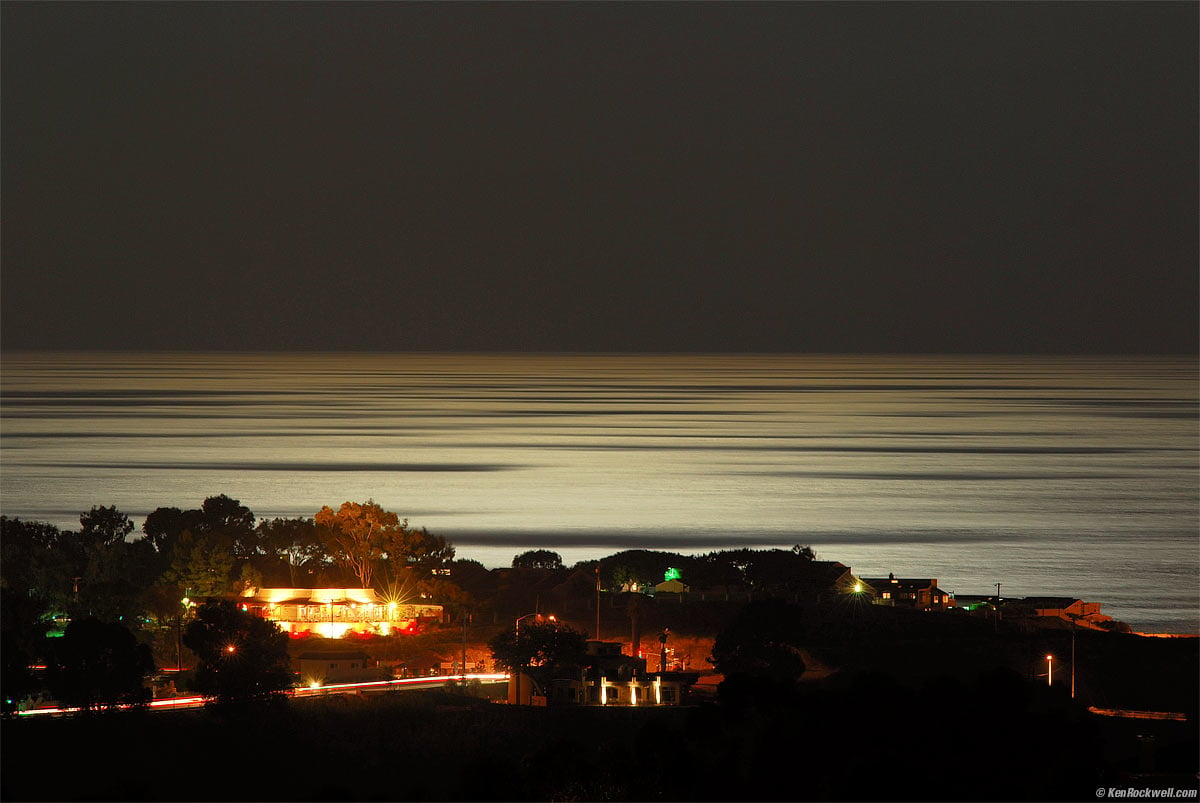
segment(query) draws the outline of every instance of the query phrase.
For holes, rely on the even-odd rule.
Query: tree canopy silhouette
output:
[[[561,556],[556,552],[544,549],[538,549],[524,552],[514,557],[512,563],[512,568],[519,569],[558,569],[563,567]]]
[[[209,601],[196,609],[196,617],[187,627],[183,635],[183,643],[197,655],[199,661],[193,685],[201,693],[223,703],[259,701],[277,697],[293,684],[287,645],[288,636],[274,623],[244,611],[231,600]]]
[[[155,669],[149,646],[138,643],[130,631],[118,623],[104,623],[92,617],[71,622],[60,639],[55,640],[47,667],[48,688],[62,704],[87,710],[100,708],[109,709],[124,705],[142,706],[149,702],[149,692],[144,685],[144,678]]]
[[[515,627],[504,631],[491,640],[490,645],[496,662],[501,666],[511,669],[545,666],[575,662],[582,658],[586,651],[586,635],[570,626],[550,621],[531,621],[521,625],[518,633]]]
[[[791,692],[807,667],[799,651],[804,643],[805,633],[802,608],[773,598],[750,603],[743,607],[725,629],[719,633],[714,641],[710,661],[726,679],[718,689],[724,698],[734,688],[740,691],[750,687],[766,692]]]

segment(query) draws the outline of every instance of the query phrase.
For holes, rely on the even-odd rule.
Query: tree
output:
[[[808,561],[815,561],[817,557],[815,552],[811,546],[797,544],[793,546],[792,551],[800,557]]]
[[[516,627],[503,631],[489,642],[495,661],[501,666],[511,669],[522,669],[530,667],[547,667],[578,662],[586,652],[586,635],[572,628],[550,621],[532,621],[521,625],[518,635]]]
[[[805,639],[803,612],[799,607],[776,599],[748,603],[715,638],[710,661],[732,687],[750,686],[767,692],[766,697],[775,692],[791,692],[806,668],[799,650]]]
[[[239,500],[231,498],[223,493],[216,496],[207,498],[202,502],[201,509],[205,526],[208,530],[221,531],[246,531],[254,529],[255,524],[255,516],[249,508],[241,504]]]
[[[214,600],[197,607],[195,619],[187,625],[182,642],[197,655],[199,661],[193,685],[200,693],[224,703],[263,701],[279,697],[293,683],[287,646],[289,638],[275,623],[246,612],[230,600]]]
[[[163,580],[178,587],[193,598],[203,598],[222,595],[231,591],[231,579],[230,574],[234,564],[234,559],[226,544],[211,535],[197,535],[185,530],[180,536],[175,546],[171,564],[163,576]]]
[[[428,578],[431,574],[442,571],[454,559],[455,548],[447,543],[444,537],[432,534],[425,527],[419,530],[407,528],[408,523],[405,519],[396,530],[385,531],[383,543],[383,570],[390,580],[407,570],[415,570],[420,577]]]
[[[207,534],[219,534],[231,544],[235,558],[247,558],[259,552],[255,528],[255,516],[249,508],[241,504],[239,500],[222,495],[206,498],[201,505],[201,531]]]
[[[494,593],[496,582],[491,572],[478,561],[470,559],[456,559],[449,565],[450,576],[459,587],[477,597],[490,596]]]
[[[317,528],[312,518],[276,518],[260,522],[258,526],[259,544],[268,555],[276,556],[286,564],[288,569],[290,585],[294,587],[298,586],[299,573],[310,569],[328,555],[318,536]]]
[[[0,635],[0,688],[2,688],[2,700],[0,700],[0,715],[9,716],[17,710],[22,700],[32,695],[40,685],[36,677],[29,668],[33,662],[33,655],[25,649],[16,633],[4,630]]]
[[[133,531],[134,527],[127,516],[115,507],[93,506],[89,512],[80,515],[79,519],[81,527],[80,532],[86,543],[106,546],[124,542],[127,535]]]
[[[94,536],[84,539],[83,555],[84,560],[78,576],[79,588],[76,604],[70,606],[75,615],[92,615],[104,621],[124,621],[136,627],[144,610],[144,598],[147,590],[157,579],[157,557],[151,545],[143,539],[128,543],[122,538],[106,541]]]
[[[351,572],[358,580],[361,588],[369,588],[378,562],[386,555],[384,545],[388,535],[404,529],[406,522],[402,525],[397,514],[382,509],[377,503],[370,499],[365,503],[344,502],[336,512],[324,505],[314,518],[315,524],[322,529],[320,534],[333,560]]]
[[[475,604],[474,597],[455,583],[441,577],[434,576],[418,581],[416,587],[419,594],[433,602],[442,605],[450,611],[457,612],[472,608]]]
[[[344,502],[336,513],[326,505],[314,517],[318,532],[331,558],[354,575],[363,588],[369,588],[376,573],[382,573],[386,584],[395,584],[411,569],[424,577],[441,570],[454,558],[455,550],[443,537],[434,535],[426,529],[409,529],[407,518],[403,521],[394,513],[383,509],[371,499],[364,503]]]
[[[232,554],[240,558],[248,558],[260,552],[254,514],[237,500],[222,494],[206,498],[198,509],[181,510],[174,507],[160,507],[147,516],[142,529],[157,551],[164,556],[172,556],[177,541],[185,531],[197,536],[208,536],[213,543],[223,543]]]
[[[3,713],[7,715],[16,709],[21,700],[33,693],[42,684],[28,667],[36,662],[47,642],[45,637],[50,621],[44,601],[22,589],[0,585],[0,689],[3,693]]]
[[[202,526],[200,510],[184,511],[175,507],[158,507],[145,518],[142,529],[148,539],[159,553],[168,556],[172,553],[175,543],[184,531],[199,532]]]
[[[563,569],[562,557],[556,552],[543,549],[525,551],[514,557],[512,563],[512,569]]]
[[[53,525],[0,516],[0,580],[4,587],[41,601],[47,611],[51,606],[64,607],[71,590],[72,572],[63,549],[63,534]]]
[[[95,708],[112,708],[122,705],[145,706],[150,699],[143,680],[155,669],[149,646],[138,643],[130,631],[118,623],[105,623],[90,617],[70,622],[60,639],[55,640],[47,667],[47,678],[50,691],[64,705],[89,710]]]
[[[687,556],[676,553],[647,550],[625,550],[601,559],[599,563],[602,578],[612,578],[611,586],[620,587],[626,583],[653,584],[661,581],[667,568],[674,567],[690,578],[699,576],[695,567],[702,561],[693,556]]]
[[[705,555],[699,577],[694,578],[698,583],[742,586],[754,590],[781,590],[793,588],[796,583],[811,572],[813,564],[811,549],[794,547],[790,550],[776,549],[758,550],[745,548],[719,551]]]

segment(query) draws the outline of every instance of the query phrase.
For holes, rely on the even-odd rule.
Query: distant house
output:
[[[689,586],[685,584],[679,579],[670,579],[659,583],[654,586],[654,590],[655,594],[663,593],[682,594],[689,591]]]
[[[1101,603],[1089,603],[1075,597],[1028,597],[1021,599],[1014,599],[1005,601],[1004,610],[1006,615],[1046,620],[1056,620],[1075,623],[1087,627],[1101,627],[1113,619],[1100,613]]]
[[[360,651],[337,651],[335,652],[308,652],[298,655],[294,661],[301,678],[301,682],[307,685],[357,681],[368,679],[375,679],[379,672],[370,666],[371,660],[367,653]]]
[[[441,621],[443,609],[441,605],[390,602],[380,598],[372,588],[249,588],[238,601],[242,609],[277,623],[281,629],[293,636],[309,634],[337,639],[350,634],[388,635],[408,629],[420,621]]]
[[[897,578],[892,572],[885,578],[863,578],[862,582],[868,586],[868,592],[872,594],[876,604],[898,607],[905,607],[923,610],[945,610],[955,606],[954,595],[939,588],[937,578]]]

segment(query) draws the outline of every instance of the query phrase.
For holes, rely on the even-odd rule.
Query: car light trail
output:
[[[509,676],[504,673],[490,673],[447,676],[414,677],[389,680],[331,684],[313,687],[295,687],[285,693],[293,697],[305,697],[324,694],[334,694],[365,690],[384,690],[390,688],[421,687],[433,687],[466,680],[495,683],[507,681]],[[165,698],[152,701],[147,706],[152,710],[168,710],[201,706],[212,698],[194,695],[185,697]],[[79,712],[79,708],[45,707],[16,712],[19,716],[58,715]],[[128,704],[119,708],[130,708]]]

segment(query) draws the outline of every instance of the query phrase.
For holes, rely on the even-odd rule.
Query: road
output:
[[[403,678],[393,680],[306,686],[291,689],[288,694],[295,698],[398,689],[431,689],[462,681],[463,675]],[[157,699],[149,703],[150,710],[178,710],[203,706],[208,700],[200,695]],[[74,713],[79,710],[74,708],[43,707],[19,711],[19,716],[57,715]],[[509,675],[501,673],[488,674],[467,674],[465,680],[476,680],[482,683],[496,683],[507,682]]]

